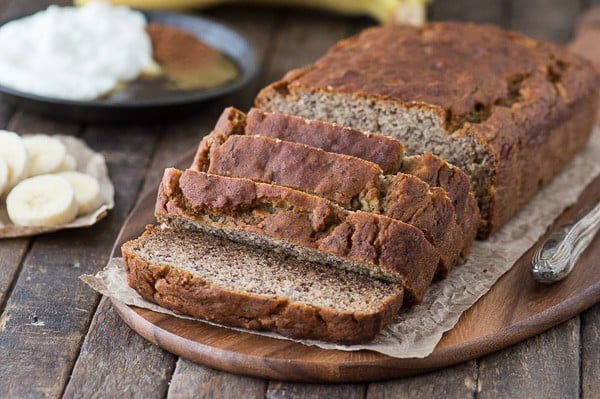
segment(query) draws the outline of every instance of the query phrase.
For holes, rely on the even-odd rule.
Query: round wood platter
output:
[[[172,353],[210,367],[238,374],[270,379],[309,382],[355,382],[380,380],[412,375],[463,362],[504,348],[542,332],[570,318],[600,301],[600,233],[582,256],[572,273],[563,281],[550,286],[539,285],[530,276],[529,265],[533,250],[529,250],[478,302],[464,313],[455,327],[444,335],[433,353],[425,358],[396,359],[370,351],[346,352],[307,346],[286,340],[275,339],[237,331],[128,306],[116,300],[112,301],[122,318],[131,328],[150,341]],[[146,225],[154,222],[153,214],[155,194],[150,193],[144,197],[126,221],[115,244],[112,256],[120,256],[120,244],[141,235]],[[600,177],[589,185],[576,204],[563,213],[548,232],[574,217],[578,210],[600,200]]]

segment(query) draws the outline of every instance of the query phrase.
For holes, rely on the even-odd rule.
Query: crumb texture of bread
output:
[[[468,173],[484,222],[479,235],[485,237],[497,230],[513,215],[583,147],[590,135],[597,107],[599,78],[589,63],[556,45],[539,41],[489,25],[444,22],[427,24],[422,27],[388,26],[368,29],[353,37],[341,41],[311,66],[291,71],[281,80],[263,89],[254,104],[265,111],[291,114],[310,119],[317,119],[401,139],[408,155],[421,154],[428,150]]]
[[[155,212],[158,221],[186,230],[199,230],[270,250],[281,251],[308,261],[322,263],[389,281],[402,282],[409,302],[419,302],[433,278],[440,259],[439,253],[418,228],[382,215],[359,211],[348,211],[325,199],[281,186],[256,182],[246,179],[213,175],[191,170],[181,171],[167,168],[160,186]]]
[[[271,330],[296,339],[316,339],[346,344],[370,342],[395,315],[402,305],[403,294],[402,285],[377,280],[359,274],[332,269],[326,266],[297,260],[279,253],[263,251],[221,238],[196,232],[149,226],[141,237],[123,244],[122,250],[128,277],[128,284],[148,300],[179,313],[230,326],[258,330]]]

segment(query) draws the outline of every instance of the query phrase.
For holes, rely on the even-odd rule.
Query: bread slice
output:
[[[199,165],[192,169],[205,170],[209,173],[237,177],[243,177],[293,188],[321,196],[349,209],[359,209],[371,211],[379,208],[379,180],[382,170],[376,165],[358,158],[337,154],[328,153],[320,149],[302,144],[279,140],[264,136],[231,135],[222,143],[211,147],[207,166]]]
[[[268,112],[277,112],[332,122],[364,131],[375,132],[402,140],[408,155],[430,151],[464,170],[471,177],[471,187],[477,198],[484,222],[479,235],[485,237],[497,230],[513,215],[584,146],[591,132],[597,107],[600,80],[590,63],[554,44],[541,42],[493,26],[458,23],[431,23],[422,27],[390,26],[371,28],[338,43],[312,65],[292,71],[260,92],[255,101],[256,106]]]
[[[403,297],[402,285],[379,281],[359,274],[337,270],[318,264],[297,260],[275,252],[260,250],[221,238],[196,232],[149,226],[142,236],[123,245],[122,250],[129,283],[143,298],[179,313],[230,326],[256,330],[270,330],[296,339],[315,339],[345,344],[365,343],[373,340],[400,309]]]
[[[245,134],[266,136],[292,142],[300,143],[335,153],[349,155],[369,161],[378,165],[385,174],[394,174],[399,171],[404,154],[404,147],[400,141],[383,135],[366,133],[358,130],[330,123],[307,119],[279,113],[266,113],[254,107],[245,115],[236,109],[226,109],[222,115],[233,115],[236,121],[229,126],[241,126],[242,120]],[[222,125],[214,128],[220,132],[227,132],[226,127]]]
[[[285,252],[309,261],[322,263],[389,281],[402,282],[408,302],[419,302],[433,278],[439,259],[439,253],[417,227],[384,216],[360,211],[354,212],[346,210],[325,199],[281,186],[256,182],[246,179],[225,177],[191,170],[181,171],[170,168],[165,171],[159,190],[155,213],[158,221],[178,228],[196,230],[218,235],[237,241],[271,250]]]

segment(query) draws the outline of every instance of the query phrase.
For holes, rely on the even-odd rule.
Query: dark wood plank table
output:
[[[106,157],[116,190],[116,206],[104,220],[91,228],[60,232],[29,238],[0,240],[0,398],[40,397],[123,397],[156,398],[166,397],[283,398],[322,397],[326,398],[459,397],[571,397],[600,398],[600,309],[599,305],[544,333],[502,351],[449,368],[410,378],[367,384],[306,384],[261,380],[221,372],[178,358],[141,338],[123,323],[110,303],[78,280],[80,274],[97,272],[106,264],[114,241],[127,215],[144,192],[155,189],[164,167],[173,164],[207,133],[224,107],[230,104],[247,110],[258,89],[281,76],[288,69],[311,62],[336,41],[372,24],[370,20],[302,10],[221,7],[204,13],[226,22],[246,35],[255,45],[262,60],[259,76],[241,92],[202,106],[190,118],[150,125],[119,125],[107,126],[62,122],[28,113],[0,101],[0,126],[20,133],[41,132],[68,134],[80,137]],[[479,1],[448,2],[441,0],[432,5],[431,16],[436,19],[466,19],[498,23],[545,39],[568,42],[576,15],[595,1],[530,1],[527,7],[516,1],[497,1],[484,8]],[[29,0],[1,0],[0,21],[42,8],[49,2]],[[578,49],[583,52],[593,52],[595,41],[591,35]],[[590,24],[598,29],[600,17]]]

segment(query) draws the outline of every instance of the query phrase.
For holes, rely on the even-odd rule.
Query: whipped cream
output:
[[[90,100],[108,93],[121,82],[135,79],[145,69],[153,66],[151,41],[145,30],[146,21],[142,13],[123,6],[113,6],[104,2],[92,2],[82,7],[64,7],[52,6],[33,15],[9,22],[0,28],[0,84],[21,91],[39,95],[72,100]]]

